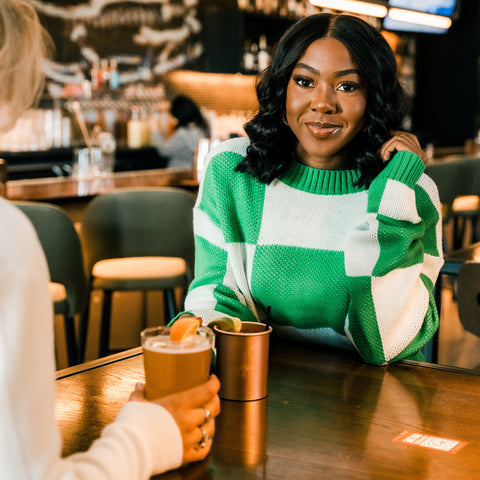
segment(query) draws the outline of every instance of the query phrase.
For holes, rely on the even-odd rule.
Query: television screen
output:
[[[389,6],[411,10],[426,13],[439,15],[451,18],[455,16],[458,0],[389,0]],[[410,23],[398,21],[391,18],[390,13],[383,19],[383,28],[387,30],[437,34],[444,34],[449,30],[447,29]]]
[[[440,34],[444,34],[449,30],[447,29],[438,28],[424,25],[398,21],[391,18],[387,15],[383,21],[383,29],[393,31],[410,32],[421,33]]]
[[[450,17],[454,16],[457,0],[389,0],[389,6],[418,11],[426,13],[440,15]]]

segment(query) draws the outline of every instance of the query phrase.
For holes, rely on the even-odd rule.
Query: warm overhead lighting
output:
[[[389,16],[392,20],[423,25],[443,29],[447,29],[451,27],[452,22],[451,18],[443,16],[435,15],[419,12],[404,9],[392,8],[389,11]]]
[[[377,3],[373,3],[351,0],[309,0],[312,5],[325,8],[330,8],[336,10],[343,11],[370,16],[381,18],[384,18],[387,14],[387,7]]]

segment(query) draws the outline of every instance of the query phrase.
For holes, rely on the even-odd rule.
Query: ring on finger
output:
[[[202,434],[201,440],[198,443],[195,447],[195,449],[199,450],[204,448],[206,444],[209,439],[207,432],[201,427],[199,427]]]
[[[211,418],[212,416],[210,410],[204,406],[205,416],[204,420],[202,424],[204,424],[208,422]]]

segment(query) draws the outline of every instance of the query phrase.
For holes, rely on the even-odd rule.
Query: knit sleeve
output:
[[[438,316],[433,296],[433,288],[443,262],[441,239],[441,218],[439,196],[434,182],[423,173],[424,166],[420,158],[411,152],[398,152],[369,187],[366,220],[350,230],[347,236],[345,250],[345,266],[350,295],[347,321],[345,328],[347,334],[363,357],[368,363],[381,364],[416,357],[438,328]]]
[[[104,429],[100,438],[96,440],[88,451],[75,454],[62,460],[57,475],[48,478],[94,479],[147,479],[153,474],[158,474],[181,466],[183,453],[182,439],[180,431],[172,416],[161,406],[148,402],[130,401],[123,407],[116,420]]]
[[[147,402],[127,402],[115,422],[105,428],[101,437],[85,452],[62,458],[60,432],[55,422],[54,337],[52,301],[48,288],[49,278],[48,266],[40,243],[32,225],[19,209],[0,197],[0,214],[4,227],[0,234],[0,263],[2,271],[0,278],[0,415],[2,427],[0,431],[0,479],[76,480],[141,480],[181,465],[183,453],[181,433],[173,417],[163,407]],[[73,411],[78,408],[72,391],[72,404],[68,407]],[[92,426],[96,423],[93,415]]]
[[[244,264],[244,250],[249,248],[235,237],[242,235],[236,215],[234,187],[236,183],[233,178],[235,166],[242,157],[246,147],[243,139],[236,139],[224,143],[214,152],[214,156],[209,162],[194,211],[195,255],[195,275],[184,304],[187,310],[202,317],[205,324],[221,316],[233,316],[245,321],[257,321],[258,318],[248,283],[246,270],[239,267]]]

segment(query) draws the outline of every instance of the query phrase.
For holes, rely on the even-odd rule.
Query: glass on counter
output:
[[[19,118],[14,127],[8,132],[0,136],[0,151],[13,152],[47,150],[51,148],[69,147],[71,144],[71,122],[69,116],[63,114],[62,110],[58,109],[31,109]]]

